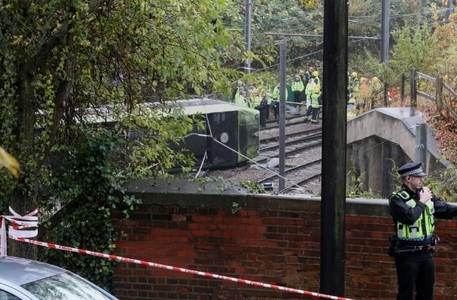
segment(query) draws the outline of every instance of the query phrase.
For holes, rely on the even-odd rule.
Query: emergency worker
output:
[[[304,70],[300,70],[299,73],[299,75],[304,85],[305,87],[306,85],[305,76],[306,72]]]
[[[317,86],[315,86],[313,92],[311,96],[311,104],[306,113],[305,118],[305,122],[309,121],[313,124],[318,124],[318,118],[320,109],[322,106],[322,93],[320,92],[320,88]]]
[[[262,100],[259,90],[257,88],[253,88],[251,91],[250,99],[250,103],[249,107],[251,108],[255,108],[260,105],[260,103]]]
[[[311,77],[310,80],[313,80],[316,85],[320,88],[321,86],[321,84],[319,76],[319,71],[316,70],[311,73]]]
[[[315,80],[310,79],[307,84],[305,89],[306,101],[306,107],[309,109],[311,105],[311,96],[313,93],[314,89],[317,85],[315,81]]]
[[[296,103],[300,103],[304,97],[305,87],[301,78],[297,73],[295,76],[295,80],[293,81],[291,85],[291,89],[294,95],[294,102]]]
[[[347,121],[354,119],[357,115],[357,110],[356,112],[357,107],[356,106],[356,100],[353,98],[352,98],[348,100],[347,109]]]
[[[249,106],[248,102],[246,98],[246,92],[243,88],[237,95],[235,98],[234,103],[239,106],[248,107],[250,107]]]
[[[449,204],[433,194],[431,190],[424,186],[424,179],[426,175],[423,170],[420,163],[407,163],[397,170],[402,179],[402,185],[400,189],[392,194],[389,199],[389,209],[394,222],[396,233],[390,239],[389,255],[395,256],[395,263],[397,272],[398,288],[397,300],[431,300],[433,296],[433,290],[435,279],[435,267],[433,257],[433,252],[439,239],[434,235],[435,223],[434,218],[450,219],[457,216],[457,207]]]
[[[354,93],[357,93],[359,90],[360,82],[358,76],[359,75],[355,72],[352,72],[349,78],[348,87],[349,97],[354,96]]]
[[[272,102],[272,93],[271,86],[265,81],[263,81],[263,83],[260,89],[259,88],[260,95],[263,99],[264,97],[266,98],[268,107],[267,110],[266,118],[269,119],[271,102]]]
[[[254,108],[258,110],[259,110],[260,125],[262,128],[266,127],[266,122],[269,108],[266,96],[260,97],[260,94],[258,98],[257,96],[255,99]],[[260,99],[260,102],[258,102],[258,99]]]
[[[233,88],[232,93],[232,99],[235,100],[239,95],[240,91],[245,89],[243,82],[240,80],[238,80],[236,86]]]
[[[272,95],[272,100],[270,106],[273,109],[275,121],[279,116],[279,110],[280,92],[280,84],[278,83],[273,90]],[[287,87],[285,90],[285,98],[287,101],[288,94]]]
[[[305,86],[307,85],[312,76],[313,75],[311,75],[314,70],[314,67],[310,65],[309,67],[308,65],[308,70],[304,73],[303,80]]]

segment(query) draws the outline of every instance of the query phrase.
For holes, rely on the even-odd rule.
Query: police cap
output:
[[[408,176],[421,177],[426,176],[421,166],[421,163],[417,163],[411,162],[413,163],[408,163],[400,167],[397,171],[400,175],[402,177]]]

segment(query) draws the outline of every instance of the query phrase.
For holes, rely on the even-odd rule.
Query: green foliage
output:
[[[355,166],[351,163],[351,167],[348,171],[347,178],[348,176],[348,185],[346,189],[346,196],[349,198],[373,198],[378,199],[382,198],[378,192],[374,191],[369,188],[367,189],[363,186],[364,178],[364,174],[360,174],[355,170]]]
[[[231,213],[234,214],[235,214],[242,210],[242,208],[239,203],[233,202],[232,201]]]
[[[450,166],[445,169],[438,172],[432,174],[428,174],[425,185],[431,189],[435,195],[449,202],[457,202],[457,184],[456,186],[457,178],[457,170],[454,166]]]
[[[249,181],[240,181],[241,186],[242,186],[249,189],[250,193],[259,194],[261,194],[266,193],[266,192],[262,184],[257,182]]]
[[[408,75],[412,67],[421,72],[426,73],[433,69],[430,68],[438,58],[437,51],[434,50],[435,44],[435,38],[432,32],[432,28],[427,24],[425,24],[421,27],[417,27],[407,26],[397,31],[392,34],[396,42],[393,46],[392,54],[389,59],[389,63],[386,65],[379,63],[377,72],[383,80],[388,82],[398,80],[402,74]]]
[[[178,1],[174,0],[134,1],[117,0],[113,1],[32,1],[12,1],[0,4],[0,125],[0,139],[4,147],[21,162],[22,173],[19,181],[15,181],[5,172],[0,174],[0,197],[4,207],[34,209],[39,203],[48,225],[56,222],[54,213],[67,204],[82,202],[78,209],[64,215],[58,230],[48,233],[52,238],[71,234],[71,246],[85,246],[95,249],[108,250],[114,238],[108,221],[110,207],[130,199],[115,196],[113,191],[120,189],[120,180],[135,176],[165,176],[168,169],[181,165],[186,169],[193,159],[179,149],[171,150],[170,144],[178,144],[194,123],[187,117],[180,115],[158,116],[152,112],[148,115],[125,116],[138,110],[138,105],[147,101],[161,103],[170,100],[215,92],[228,92],[230,80],[239,73],[223,66],[239,53],[244,57],[242,38],[225,27],[226,20],[236,17],[231,0]],[[145,135],[136,140],[126,139],[109,140],[89,128],[95,127],[87,117],[90,113],[100,120],[107,116],[98,108],[103,105],[122,110],[123,121],[114,125],[106,120],[98,124],[113,129],[123,137],[128,137],[128,133],[144,129]],[[88,228],[86,220],[90,220],[94,231]]]
[[[123,173],[122,166],[119,162],[126,153],[120,148],[116,135],[109,131],[102,130],[85,132],[87,134],[82,136],[79,144],[72,146],[55,147],[55,174],[50,182],[50,186],[46,187],[47,195],[52,202],[44,198],[40,206],[45,213],[41,221],[46,228],[51,225],[55,216],[51,213],[62,207],[72,207],[74,211],[63,216],[54,228],[50,227],[45,240],[58,244],[110,254],[114,249],[117,236],[114,230],[111,218],[111,211],[115,209],[127,213],[134,209],[138,201],[131,197],[123,194],[122,183],[129,178],[119,176]],[[43,249],[40,254],[40,258],[71,270],[109,290],[115,262],[89,256],[83,256],[73,253],[61,252],[51,249]]]
[[[285,1],[265,1],[260,4],[254,1],[253,5],[251,25],[252,29],[252,51],[256,56],[257,60],[252,63],[255,73],[266,69],[267,72],[275,72],[275,75],[279,74],[279,47],[276,43],[284,38],[280,35],[273,35],[265,33],[320,34],[323,32],[323,1],[307,1],[287,0]],[[321,62],[322,52],[318,51],[313,55],[306,55],[316,50],[318,44],[322,44],[322,38],[316,38],[292,36],[287,38],[287,54],[288,68],[305,68],[308,63],[312,63]],[[245,9],[243,5],[238,15],[239,16],[231,20],[230,26],[239,28],[241,33],[245,26]],[[245,64],[242,56],[235,62],[239,64]]]
[[[217,187],[217,191],[222,192],[231,189],[236,189],[242,187],[248,189],[250,193],[260,194],[266,192],[262,184],[248,180],[234,181],[227,180],[221,177],[200,177],[193,179],[200,184],[204,190],[206,183],[211,182],[216,183]]]

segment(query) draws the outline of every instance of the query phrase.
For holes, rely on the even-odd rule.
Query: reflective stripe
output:
[[[435,228],[434,215],[434,204],[432,200],[425,202],[425,207],[423,212],[414,224],[410,225],[404,224],[396,220],[396,229],[398,238],[404,240],[422,240],[431,235]],[[404,203],[411,207],[416,207],[417,203],[414,199],[411,199],[409,195],[406,191],[403,190],[399,192],[393,193],[393,195],[397,195],[404,200],[408,200]]]

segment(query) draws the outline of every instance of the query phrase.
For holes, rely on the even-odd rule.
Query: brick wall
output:
[[[117,242],[116,255],[163,264],[305,290],[319,292],[320,266],[320,201],[309,198],[270,197],[250,195],[227,195],[206,193],[194,194],[162,194],[156,191],[150,193],[143,190],[138,194],[145,201],[131,216],[130,220],[123,220],[120,213],[114,213],[116,229],[126,234]],[[395,267],[392,259],[386,254],[388,238],[394,230],[385,200],[349,200],[346,207],[346,263],[345,281],[346,297],[356,299],[394,299],[396,287]],[[226,281],[120,262],[114,277],[114,294],[121,299],[310,299],[306,296]],[[457,299],[457,257],[455,253],[457,240],[457,222],[439,220],[437,233],[442,239],[435,257],[436,271],[435,299]],[[234,212],[233,203],[240,204],[242,210]]]

